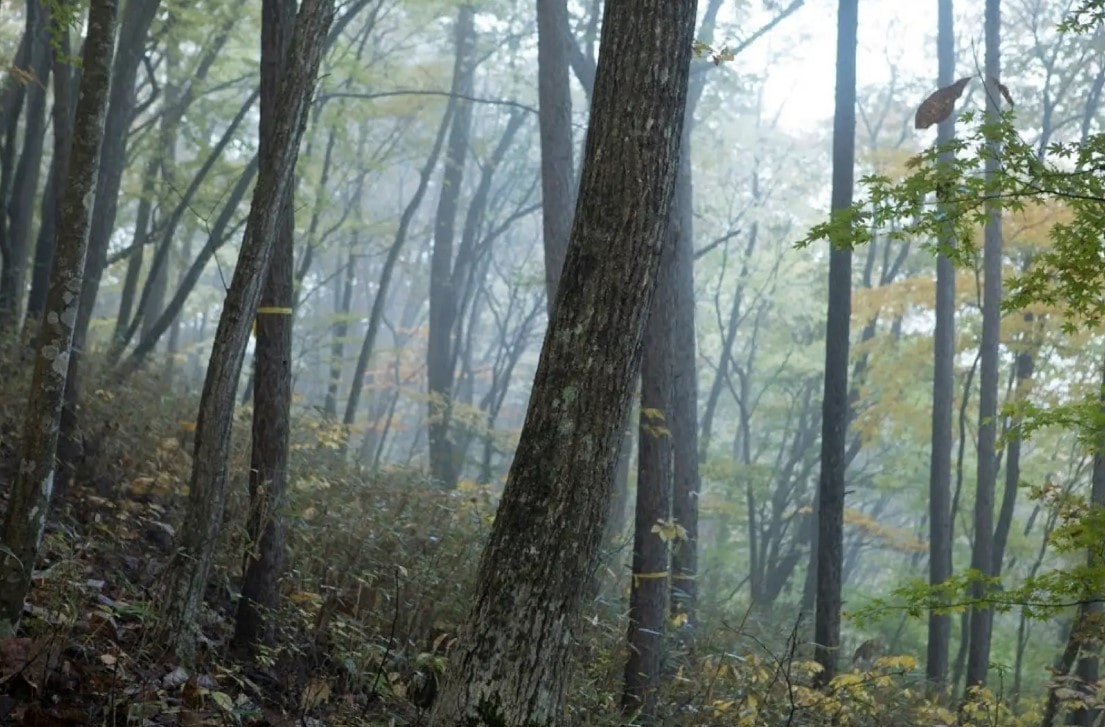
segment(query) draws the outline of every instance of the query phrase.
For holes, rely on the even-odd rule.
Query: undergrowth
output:
[[[161,614],[162,581],[186,500],[195,399],[172,392],[164,379],[143,373],[116,387],[91,367],[81,410],[87,452],[76,482],[54,506],[20,636],[0,643],[0,720],[14,724],[61,725],[249,724],[424,725],[471,591],[480,552],[494,513],[494,491],[469,484],[450,494],[428,486],[420,472],[401,468],[367,473],[337,456],[335,427],[308,413],[299,411],[293,425],[289,496],[284,515],[288,524],[288,555],[280,612],[268,616],[275,633],[272,645],[245,659],[229,648],[246,540],[244,514],[247,510],[248,406],[237,411],[228,515],[200,626],[203,641],[194,667],[186,668],[149,637]],[[674,625],[669,671],[661,701],[665,725],[951,725],[957,717],[946,704],[930,699],[912,656],[890,656],[838,677],[825,691],[809,688],[816,666],[806,655],[796,626],[749,621],[749,614],[721,608],[705,599],[692,639],[688,625]],[[584,611],[565,722],[574,725],[619,725],[633,722],[619,711],[619,688],[625,661],[624,584],[614,579]],[[0,378],[0,507],[6,507],[26,378],[15,374]],[[1040,704],[1022,701],[1016,715],[985,693],[965,717],[966,724],[1037,724]],[[625,572],[616,562],[606,572]]]

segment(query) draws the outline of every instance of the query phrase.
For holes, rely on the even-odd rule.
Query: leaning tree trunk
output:
[[[952,426],[954,402],[955,310],[955,270],[946,251],[941,251],[937,257],[935,318],[933,359],[934,366],[929,493],[929,584],[937,587],[951,577],[952,570],[951,518]],[[929,613],[927,643],[926,675],[933,689],[943,691],[946,686],[949,658],[951,627],[951,615],[934,611]],[[945,88],[954,82],[955,50],[953,0],[939,0],[938,17],[938,87]],[[954,138],[955,117],[953,113],[938,125],[937,141],[941,146]],[[942,246],[954,246],[954,237],[951,230],[939,240]],[[942,153],[941,162],[946,164],[951,162],[951,152]]]
[[[974,519],[974,539],[970,566],[984,578],[993,574],[993,514],[997,467],[996,440],[1000,342],[1002,279],[1002,234],[999,202],[991,198],[986,200],[986,222],[984,227],[982,329],[980,348],[980,375],[977,471]],[[969,644],[966,669],[966,688],[985,686],[989,663],[993,614],[992,609],[979,605],[971,608],[969,620]],[[985,14],[985,60],[987,79],[1000,79],[1000,0],[987,0]],[[998,141],[990,141],[986,156],[984,172],[988,182],[995,179],[1000,170]],[[998,123],[1000,115],[1000,96],[987,80],[986,123]],[[980,581],[971,585],[971,600],[981,603],[988,595],[985,584]]]
[[[271,640],[271,629],[266,629],[266,614],[277,607],[279,577],[282,570],[285,542],[282,509],[288,476],[289,413],[292,393],[291,368],[293,312],[294,224],[294,187],[289,184],[278,202],[278,217],[271,261],[257,311],[251,452],[249,479],[250,508],[246,526],[250,545],[237,612],[234,640],[237,646],[247,649]],[[266,0],[262,3],[260,130],[260,155],[264,158],[273,154],[276,103],[295,20],[296,0]]]
[[[848,372],[851,299],[851,252],[848,246],[834,247],[830,254],[829,295],[826,335],[826,357],[822,422],[821,465],[817,503],[817,524],[815,614],[815,656],[822,669],[817,676],[818,684],[827,684],[836,674],[840,634],[843,545],[843,523],[846,467],[847,424],[849,416]],[[836,86],[833,145],[832,209],[834,214],[845,212],[851,206],[853,195],[855,136],[857,22],[857,0],[840,0],[838,11]]]
[[[197,620],[221,527],[225,508],[227,470],[234,399],[250,329],[256,313],[281,217],[281,203],[293,183],[299,145],[306,124],[325,41],[334,16],[335,0],[304,0],[299,11],[274,114],[273,143],[261,164],[237,264],[218,325],[199,407],[187,512],[181,531],[181,542],[170,575],[166,600],[167,610],[164,628],[180,658],[191,661],[194,651]]]
[[[10,637],[18,626],[45,524],[45,518],[54,486],[58,432],[74,329],[80,301],[91,216],[103,135],[111,66],[114,53],[116,0],[93,0],[89,10],[87,35],[82,56],[83,75],[74,123],[73,145],[60,208],[55,253],[44,318],[36,346],[34,374],[25,417],[21,455],[0,545],[0,638]]]
[[[537,727],[560,723],[573,633],[598,554],[625,417],[639,363],[643,328],[654,290],[677,168],[695,14],[695,0],[608,0],[606,7],[599,64],[576,218],[554,310],[537,371],[526,420],[490,538],[480,565],[474,602],[430,723],[436,727]]]

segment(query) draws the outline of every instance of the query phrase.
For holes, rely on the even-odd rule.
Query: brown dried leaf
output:
[[[955,101],[961,96],[967,84],[971,81],[973,77],[965,77],[960,79],[953,84],[937,90],[924,100],[918,108],[915,117],[915,129],[926,129],[948,118],[954,108]]]

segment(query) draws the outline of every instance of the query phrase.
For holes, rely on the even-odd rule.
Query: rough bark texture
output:
[[[256,318],[254,394],[249,482],[250,508],[246,527],[250,544],[237,612],[234,640],[239,647],[251,648],[273,636],[266,627],[266,614],[277,606],[279,578],[283,569],[285,540],[282,510],[288,477],[289,416],[292,388],[291,358],[293,314],[294,222],[294,186],[288,185],[281,200],[273,252]],[[264,159],[273,154],[275,120],[280,82],[294,27],[296,0],[264,0],[262,5],[260,131],[259,155]]]
[[[830,254],[829,297],[826,333],[826,358],[822,421],[821,464],[818,495],[818,527],[816,557],[815,658],[823,668],[816,678],[824,685],[836,675],[840,634],[843,546],[843,524],[849,403],[848,380],[851,301],[851,251],[846,247],[834,248]],[[840,0],[838,7],[838,29],[833,152],[832,208],[834,214],[850,207],[853,196],[855,145],[857,20],[857,0]]]
[[[187,512],[181,532],[181,541],[168,586],[165,628],[179,656],[189,661],[193,654],[197,620],[225,510],[227,469],[234,399],[250,329],[256,313],[281,217],[281,203],[293,183],[295,165],[328,30],[334,17],[334,0],[304,0],[299,12],[274,115],[272,153],[262,161],[238,261],[218,325],[199,407]]]
[[[974,538],[970,567],[984,577],[993,574],[993,510],[997,469],[996,440],[998,400],[1002,282],[1002,238],[1000,208],[995,200],[986,200],[987,218],[984,228],[982,327],[980,350],[979,418],[976,489],[974,519]],[[971,608],[969,623],[969,645],[966,668],[966,687],[985,686],[989,664],[993,611],[985,607]],[[987,0],[985,14],[985,61],[987,78],[1000,79],[1000,0]],[[992,179],[1000,172],[999,149],[992,141],[983,168],[987,179]],[[999,93],[987,92],[986,117],[988,123],[997,123],[1001,110]],[[981,582],[972,587],[972,599],[985,599],[986,589]]]
[[[934,367],[929,494],[929,583],[935,586],[946,581],[952,574],[951,513],[952,424],[954,401],[955,272],[949,257],[942,253],[937,256],[934,344]],[[949,658],[951,627],[951,615],[935,613],[929,614],[927,646],[926,675],[933,688],[942,691],[946,686]],[[943,88],[954,82],[955,66],[955,45],[952,0],[938,0],[938,87]],[[955,114],[938,125],[937,144],[947,144],[954,136]],[[939,240],[942,246],[949,247],[956,243],[950,232]],[[946,162],[951,162],[950,155],[945,155]]]
[[[571,117],[572,112],[568,54],[570,30],[566,0],[537,0],[539,133],[541,152],[542,221],[545,258],[546,290],[550,318],[571,232],[575,198]]]
[[[90,5],[87,36],[82,57],[83,76],[75,117],[71,164],[59,210],[57,242],[44,319],[36,345],[33,381],[26,411],[20,461],[5,522],[0,558],[0,638],[12,635],[18,625],[44,527],[55,479],[55,460],[61,412],[74,329],[78,311],[104,124],[114,45],[116,5],[114,0],[94,0]]]
[[[524,427],[488,545],[481,562],[474,603],[430,723],[436,727],[530,727],[560,723],[572,634],[598,553],[625,416],[639,362],[643,327],[652,297],[676,174],[695,12],[695,0],[610,0],[606,7],[598,72],[577,212],[553,316],[541,356]]]
[[[641,402],[638,431],[638,461],[632,561],[632,574],[627,641],[629,651],[624,674],[622,709],[635,723],[650,724],[656,720],[658,690],[660,686],[667,616],[670,556],[669,541],[652,529],[660,521],[668,521],[671,515],[673,457],[672,444],[672,396],[673,362],[671,313],[674,302],[674,246],[677,241],[669,222],[653,303],[645,331],[641,367]]]
[[[429,331],[427,344],[428,420],[429,461],[432,481],[448,490],[454,488],[459,476],[459,466],[450,429],[454,375],[453,352],[453,332],[459,301],[453,274],[454,242],[456,235],[456,222],[472,123],[472,103],[459,96],[471,96],[474,76],[475,8],[470,5],[462,5],[458,11],[455,29],[455,61],[451,91],[457,98],[446,148],[441,189],[434,225],[434,238],[430,269]]]

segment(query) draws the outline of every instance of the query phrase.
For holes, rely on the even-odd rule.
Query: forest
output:
[[[188,725],[427,727],[1105,726],[1105,136],[1105,0],[10,0],[0,3],[0,723],[43,727]]]

